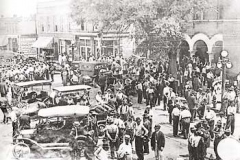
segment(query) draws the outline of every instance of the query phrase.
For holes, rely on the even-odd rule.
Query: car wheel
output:
[[[29,146],[27,144],[23,143],[19,143],[15,145],[13,149],[13,156],[17,159],[24,158],[28,158],[30,154],[31,151],[30,150]]]

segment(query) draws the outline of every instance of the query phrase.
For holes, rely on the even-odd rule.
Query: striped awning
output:
[[[0,46],[6,46],[8,44],[8,40],[7,36],[0,35]]]
[[[38,40],[34,42],[32,46],[34,48],[39,48],[52,49],[53,48],[52,45],[53,41],[53,37],[40,37],[37,39]]]

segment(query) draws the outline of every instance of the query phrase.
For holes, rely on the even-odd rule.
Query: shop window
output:
[[[84,39],[80,39],[80,46],[86,46],[85,41]]]
[[[86,40],[86,46],[90,46],[91,45],[90,40]]]

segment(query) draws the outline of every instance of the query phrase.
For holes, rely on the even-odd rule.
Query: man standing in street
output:
[[[139,82],[138,83],[136,87],[137,92],[138,96],[138,104],[141,104],[142,103],[143,91],[143,87],[141,81]]]
[[[210,131],[211,138],[214,138],[213,130],[214,128],[214,124],[216,117],[216,113],[212,110],[211,110],[210,106],[207,106],[207,110],[205,114],[205,118],[210,128],[209,133]]]
[[[234,102],[231,102],[230,106],[227,108],[227,120],[226,129],[229,129],[231,126],[231,135],[233,135],[235,128],[235,119],[236,109],[234,105]]]
[[[217,121],[216,127],[214,129],[215,136],[214,143],[214,151],[216,156],[216,160],[220,160],[220,158],[218,154],[217,147],[219,143],[222,139],[222,137],[224,133],[224,129],[222,127],[222,122],[221,121]]]
[[[174,110],[173,108],[172,114],[173,128],[173,135],[174,137],[178,136],[178,126],[179,122],[180,110],[180,105],[178,104],[176,104]]]
[[[119,143],[118,144],[119,140],[119,137],[118,139],[119,134],[119,130],[117,125],[114,124],[112,119],[108,119],[107,121],[109,125],[107,126],[106,130],[106,134],[109,140],[110,147],[111,153],[111,157],[114,158],[115,158],[115,151],[117,151],[119,146],[118,147]]]
[[[107,79],[105,75],[102,74],[104,73],[100,73],[100,75],[98,81],[99,85],[101,89],[102,95],[103,95],[107,85]]]
[[[148,134],[148,130],[141,124],[141,120],[138,116],[136,119],[136,124],[137,122],[135,130],[135,148],[138,159],[139,160],[144,160],[143,145],[143,139],[145,135],[147,138]]]
[[[193,122],[196,114],[196,107],[195,109],[196,103],[196,97],[194,96],[194,92],[192,92],[188,98],[187,96],[187,99],[189,110],[191,114],[191,122]]]
[[[161,126],[158,124],[156,125],[155,126],[155,130],[152,135],[151,140],[151,145],[152,149],[155,153],[155,156],[156,160],[161,160],[165,159],[163,157],[163,150],[165,146],[165,139],[164,135],[160,130]]]
[[[169,82],[164,83],[166,84],[166,85],[163,90],[163,98],[164,96],[163,100],[164,106],[164,110],[166,110],[167,105],[170,93],[170,91]]]
[[[182,124],[182,131],[185,139],[187,139],[190,125],[191,113],[190,114],[189,110],[187,110],[185,106],[182,106],[182,110],[183,109],[180,113],[180,120]]]

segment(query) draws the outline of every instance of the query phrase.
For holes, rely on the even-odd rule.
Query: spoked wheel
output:
[[[23,143],[19,143],[15,145],[13,149],[13,155],[16,159],[25,158],[29,157],[31,151],[30,150],[29,146],[27,144]]]
[[[101,138],[102,138],[106,135],[104,134],[105,132],[104,133],[105,125],[103,124],[99,124],[98,129],[98,137]]]

